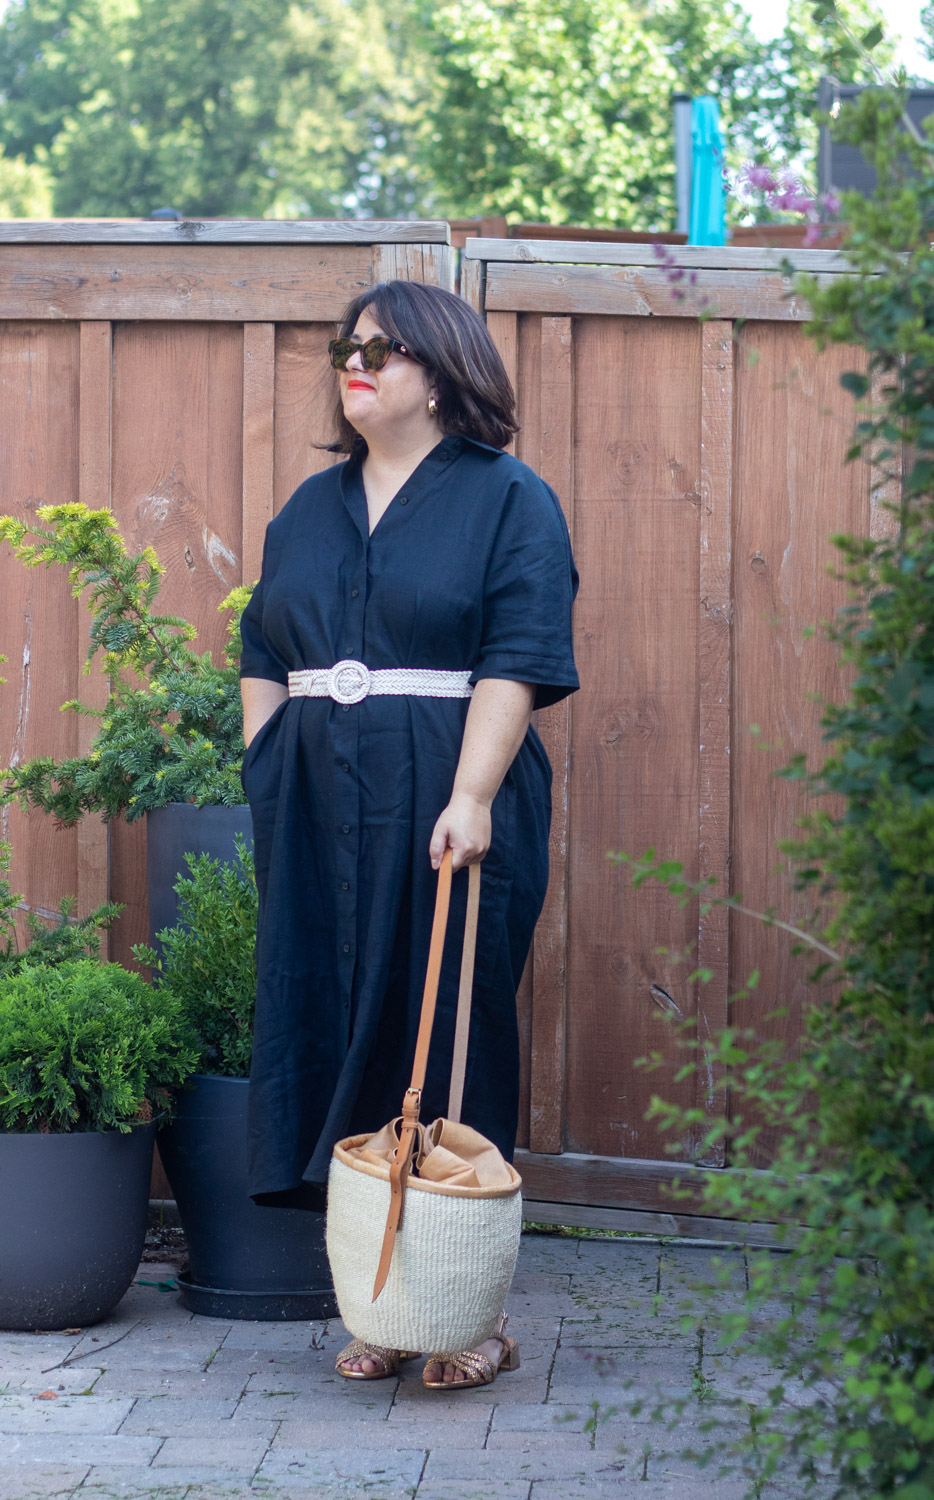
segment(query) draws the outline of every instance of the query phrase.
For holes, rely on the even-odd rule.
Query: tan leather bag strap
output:
[[[405,1190],[419,1140],[419,1114],[435,1013],[449,909],[452,875],[452,851],[447,849],[440,866],[428,961],[411,1083],[403,1099],[400,1138],[390,1166],[390,1204],[372,1300],[377,1299],[387,1280],[396,1237],[402,1226]],[[449,1118],[459,1121],[465,1073],[479,907],[480,865],[471,865],[469,869],[468,901],[461,969],[449,1108]]]
[[[423,1090],[434,1019],[449,910],[452,878],[452,852],[449,848],[444,854],[438,874],[437,892],[419,1026],[409,1093]]]
[[[457,1015],[447,1118],[454,1123],[460,1123],[467,1060],[479,909],[481,865],[470,865],[466,916],[459,989]]]

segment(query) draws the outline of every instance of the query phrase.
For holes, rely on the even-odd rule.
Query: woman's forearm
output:
[[[492,678],[482,680],[477,684],[469,707],[451,799],[436,823],[430,844],[430,856],[434,867],[438,868],[445,848],[453,848],[453,869],[482,860],[489,849],[492,827],[490,808],[501,784],[526,735],[530,720],[535,690],[533,685]]]
[[[476,685],[468,711],[452,795],[465,794],[487,807],[491,805],[507,772],[525,737],[529,726],[535,689],[531,684],[487,677]]]
[[[288,698],[288,688],[284,685],[267,679],[243,677],[240,683],[243,708],[244,740],[247,747],[262,725],[267,721],[278,706]]]

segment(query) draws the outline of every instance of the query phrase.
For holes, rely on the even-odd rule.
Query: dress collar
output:
[[[492,453],[498,456],[502,454],[504,450],[481,441],[471,436],[455,434],[449,434],[444,438],[439,446],[445,452],[445,456],[451,456],[463,450],[466,445],[470,445]]]
[[[455,434],[446,434],[421,462],[435,460],[447,461],[457,456],[467,445],[501,456],[504,450],[467,435]],[[343,475],[349,477],[359,472],[366,452],[365,448],[361,448],[347,459],[343,467]]]

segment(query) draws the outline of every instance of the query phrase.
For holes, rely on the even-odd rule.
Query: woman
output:
[[[267,529],[262,575],[243,617],[244,788],[252,809],[260,905],[257,1002],[249,1129],[251,1191],[258,1202],[322,1206],[332,1146],[341,1137],[377,1128],[396,1114],[411,1073],[440,857],[450,846],[454,871],[484,862],[472,1022],[462,1117],[512,1157],[519,1113],[516,992],[546,888],[551,768],[530,723],[531,709],[555,702],[578,687],[571,646],[571,605],[578,585],[564,519],[555,493],[503,448],[516,430],[512,389],[484,323],[459,297],[434,287],[398,281],[376,286],[353,301],[329,350],[340,381],[337,451],[350,457],[305,481]],[[459,964],[451,951],[443,970],[422,1112],[426,1121],[444,1113],[452,1053]],[[502,1332],[474,1356],[428,1363],[425,1383],[471,1385],[491,1380],[511,1347]],[[395,1373],[403,1353],[353,1343],[337,1360],[340,1374],[363,1379]],[[416,668],[430,675],[395,679],[392,692],[368,673]],[[452,921],[465,900],[466,875],[454,879]]]

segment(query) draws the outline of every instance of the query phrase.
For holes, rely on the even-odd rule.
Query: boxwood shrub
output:
[[[9,1132],[128,1131],[135,1125],[167,1113],[174,1089],[193,1071],[198,1059],[198,1045],[178,999],[169,990],[156,988],[119,966],[83,959],[52,967],[29,967],[0,979],[0,1131]]]

